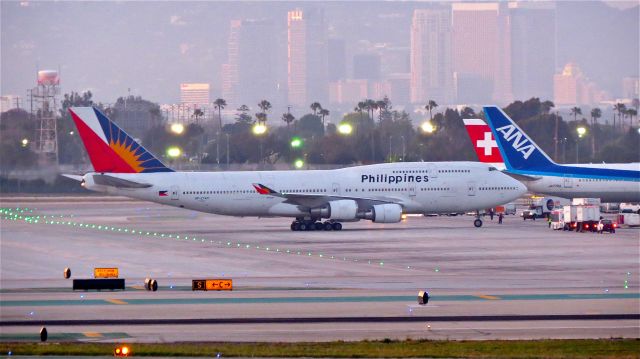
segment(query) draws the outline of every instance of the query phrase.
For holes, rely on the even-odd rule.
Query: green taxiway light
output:
[[[302,146],[303,145],[303,141],[299,138],[297,137],[293,137],[290,143],[290,144],[292,148],[298,148]]]

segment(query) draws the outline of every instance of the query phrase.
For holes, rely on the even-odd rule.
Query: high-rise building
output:
[[[186,105],[205,106],[210,103],[210,85],[207,83],[182,83],[180,87],[181,93],[181,104]]]
[[[356,54],[353,58],[353,79],[379,80],[381,77],[381,65],[380,56],[377,54]]]
[[[346,52],[345,39],[340,39],[334,38],[328,40],[328,80],[333,81],[342,80],[346,78]]]
[[[411,29],[411,79],[410,83],[411,95],[411,103],[425,103],[430,100],[434,100],[439,103],[449,104],[453,102],[454,85],[453,84],[451,22],[450,11],[446,9],[419,9],[414,11]]]
[[[554,2],[540,1],[518,1],[508,3],[510,17],[511,31],[511,76],[514,98],[523,101],[532,97],[537,97],[545,100],[553,98],[553,77],[555,73],[556,23],[556,8]]]
[[[5,112],[11,109],[24,107],[23,106],[25,105],[22,103],[22,98],[18,96],[14,95],[2,95],[4,96],[0,96],[0,112]]]
[[[231,20],[229,31],[228,52],[227,63],[222,65],[222,96],[232,108],[243,104],[252,106],[264,99],[269,99],[276,89],[277,84],[276,79],[275,61],[274,30],[273,24],[267,20]]]
[[[230,107],[235,107],[245,104],[251,106],[264,99],[269,99],[276,89],[277,84],[275,66],[274,26],[269,20],[231,20],[228,44],[228,62],[222,65],[222,95]]]
[[[369,91],[368,89],[369,85],[367,80],[353,80],[341,80],[329,83],[329,100],[331,104],[348,105],[355,105],[357,102],[369,97]]]
[[[458,102],[469,103],[480,103],[492,101],[502,104],[512,101],[511,80],[511,38],[509,22],[508,8],[506,3],[489,3],[472,2],[468,3],[452,3],[453,55],[453,69],[456,74],[458,97]]]
[[[311,10],[296,9],[288,12],[288,42],[287,46],[288,60],[288,100],[291,105],[299,107],[306,107],[312,102],[317,101],[321,103],[328,99],[328,77],[326,33],[322,11],[317,9]]]
[[[608,95],[597,87],[595,83],[589,80],[575,63],[568,63],[563,69],[562,73],[554,75],[554,105],[559,106],[592,105],[608,99]]]

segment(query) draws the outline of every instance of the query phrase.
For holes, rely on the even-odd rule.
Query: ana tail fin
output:
[[[529,170],[549,168],[556,165],[539,146],[525,134],[523,130],[498,107],[494,106],[487,106],[483,108],[489,125],[497,142],[504,161],[508,170]]]
[[[72,107],[69,111],[74,121],[84,145],[96,172],[122,173],[136,173],[169,172],[173,171],[162,163],[97,109],[90,107]]]

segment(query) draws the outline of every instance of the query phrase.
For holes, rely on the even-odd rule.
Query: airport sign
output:
[[[232,279],[199,279],[195,280],[192,280],[192,291],[212,291],[229,290],[233,290],[233,284]]]
[[[94,268],[94,278],[118,278],[119,273],[118,268]]]

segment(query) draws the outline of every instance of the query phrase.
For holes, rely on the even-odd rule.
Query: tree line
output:
[[[197,121],[203,114],[197,108],[192,115],[196,120],[185,126],[185,130],[179,134],[172,132],[158,105],[140,98],[128,97],[128,103],[136,103],[149,111],[151,122],[139,139],[146,148],[167,162],[217,164],[260,163],[266,166],[281,163],[291,164],[299,160],[309,164],[349,165],[401,161],[477,160],[463,124],[463,118],[483,118],[484,114],[469,107],[458,109],[440,106],[433,100],[427,102],[423,108],[425,115],[411,114],[394,108],[388,97],[379,100],[365,99],[357,103],[351,112],[339,117],[338,121],[327,122],[330,111],[317,102],[310,103],[309,110],[298,118],[288,110],[280,116],[284,126],[272,125],[271,102],[263,100],[256,104],[258,111],[253,114],[249,106],[243,105],[237,108],[231,122],[223,125],[222,111],[228,105],[224,99],[216,99],[214,103],[219,121],[207,122]],[[603,111],[598,108],[592,109],[588,121],[579,107],[574,107],[566,119],[556,113],[553,102],[532,98],[525,101],[516,101],[503,108],[544,150],[558,162],[640,162],[640,133],[632,124],[638,108],[615,105],[613,122],[599,123]],[[90,92],[65,94],[58,122],[59,160],[61,164],[79,164],[89,162],[67,109],[72,106],[95,106],[101,109],[129,133],[125,109],[94,102]],[[3,169],[29,168],[37,165],[37,157],[32,146],[23,146],[19,143],[22,138],[34,138],[36,122],[26,111],[15,109],[2,113],[0,121],[0,148],[3,152],[0,163]],[[182,150],[182,157],[172,160],[165,154],[167,147],[176,146]],[[586,134],[581,137],[575,130],[585,126]],[[266,126],[262,134],[254,130],[256,125]],[[346,133],[338,127],[348,125],[351,132]],[[422,126],[427,121],[428,127]]]

